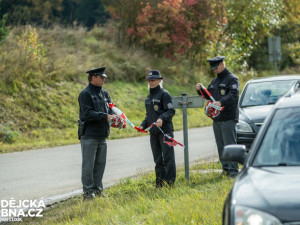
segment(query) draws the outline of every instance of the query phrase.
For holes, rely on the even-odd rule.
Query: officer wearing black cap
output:
[[[87,71],[89,84],[79,95],[78,99],[79,103],[79,129],[78,133],[81,144],[82,158],[82,177],[81,177],[84,195],[83,194],[84,199],[93,199],[95,195],[104,196],[102,192],[103,190],[102,178],[104,173],[106,163],[107,147],[106,139],[108,138],[110,131],[109,121],[115,117],[108,105],[111,101],[109,94],[102,87],[107,77],[104,73],[105,67],[98,68]]]
[[[239,116],[238,111],[239,87],[239,82],[238,77],[231,72],[226,68],[224,60],[226,58],[223,56],[218,56],[206,61],[210,63],[211,70],[217,73],[217,77],[212,80],[207,89],[211,94],[216,101],[212,104],[219,106],[224,106],[224,108],[221,112],[217,117],[213,118],[213,128],[218,150],[219,156],[222,166],[223,170],[222,174],[235,178],[238,172],[238,163],[226,161],[222,160],[223,148],[225,145],[232,144],[236,144],[236,125]],[[200,96],[200,91],[204,94],[207,99],[210,100],[209,98],[201,88],[200,83],[196,84],[196,90]]]
[[[143,122],[141,123],[140,128],[144,129],[150,126],[154,121],[156,126],[155,126],[150,129],[150,142],[154,160],[155,164],[156,183],[156,187],[161,187],[165,185],[173,186],[176,178],[176,168],[174,151],[174,147],[171,147],[164,142],[164,134],[156,127],[160,127],[164,133],[169,135],[169,136],[173,137],[173,127],[172,118],[175,114],[174,105],[173,107],[172,98],[168,91],[162,88],[162,80],[163,78],[158,70],[153,70],[149,72],[147,79],[150,92],[145,101],[146,112],[146,116]]]

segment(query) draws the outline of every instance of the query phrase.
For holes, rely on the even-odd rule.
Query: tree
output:
[[[184,12],[187,19],[191,24],[191,29],[189,33],[189,37],[191,42],[191,48],[187,52],[187,56],[191,61],[200,65],[203,63],[210,53],[210,43],[218,37],[218,30],[220,30],[226,21],[223,17],[222,8],[218,8],[213,1],[209,0],[195,1],[197,0],[186,0],[182,6],[186,9]]]
[[[7,13],[8,17],[7,22],[12,25],[22,24],[26,24],[51,25],[55,23],[60,23],[73,24],[75,21],[79,24],[81,24],[90,28],[97,24],[105,22],[109,16],[103,5],[101,0],[3,0],[1,4],[2,8],[0,15]]]
[[[138,15],[136,25],[136,30],[133,30],[132,34],[133,38],[137,40],[141,43],[148,49],[160,55],[163,55],[170,58],[176,59],[176,55],[181,55],[185,53],[187,49],[191,48],[191,44],[188,33],[190,32],[191,28],[191,24],[186,18],[184,14],[185,8],[182,8],[182,4],[181,0],[165,0],[158,4],[156,8],[148,4],[143,8],[141,13]]]
[[[300,45],[300,2],[296,0],[282,0],[282,10],[280,14],[281,23],[280,27],[276,28],[271,31],[269,35],[265,35],[263,42],[260,43],[254,48],[250,58],[249,59],[249,65],[257,70],[273,69],[273,64],[269,62],[268,57],[268,53],[267,36],[281,36],[281,44],[282,58],[278,65],[280,70],[287,68],[295,68],[299,67],[300,63],[300,51],[299,53]]]
[[[4,14],[1,20],[0,18],[0,42],[8,35],[9,31],[8,28],[4,25],[6,25],[7,15],[6,13],[5,16]],[[0,2],[1,4],[1,0]]]
[[[62,0],[47,0],[43,1],[39,0],[3,0],[1,5],[2,7],[2,13],[8,13],[8,23],[13,25],[16,24],[24,24],[31,23],[47,25],[59,21],[59,18],[54,15],[59,15],[62,10]]]
[[[107,9],[114,20],[115,23],[114,23],[117,30],[117,35],[118,35],[117,39],[119,44],[129,38],[130,45],[131,44],[135,41],[132,35],[135,30],[136,32],[136,28],[137,18],[142,9],[146,6],[146,2],[151,3],[151,1],[143,0],[103,0],[104,3],[107,7]]]
[[[74,9],[74,15],[72,19],[73,21],[77,21],[80,24],[82,24],[90,28],[92,28],[94,25],[101,24],[105,23],[109,16],[103,5],[101,0],[80,0],[78,4]]]
[[[283,0],[284,12],[283,10],[282,19],[284,21],[280,29],[273,31],[274,35],[276,35],[281,36],[282,46],[286,53],[290,59],[290,64],[288,65],[294,65],[292,66],[300,65],[300,50],[299,52],[300,46],[300,2],[297,0]]]
[[[227,22],[223,28],[218,39],[217,40],[215,48],[215,53],[223,52],[230,56],[229,59],[237,64],[232,66],[238,65],[243,61],[249,58],[252,52],[254,47],[264,40],[264,37],[270,33],[275,27],[279,27],[281,22],[282,0],[259,0],[261,1],[253,0],[247,0],[243,1],[235,0],[227,0],[219,2],[225,6],[225,15]]]

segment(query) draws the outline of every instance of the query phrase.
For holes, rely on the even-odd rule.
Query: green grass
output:
[[[157,189],[154,186],[155,173],[141,175],[135,179],[128,178],[105,190],[109,198],[97,198],[93,201],[89,202],[83,202],[81,196],[70,199],[44,211],[42,219],[36,218],[24,219],[24,224],[189,224],[216,225],[221,224],[223,202],[233,183],[233,179],[221,177],[219,173],[213,170],[208,173],[201,173],[201,170],[210,169],[221,169],[220,163],[205,163],[203,162],[192,167],[191,168],[190,182],[187,182],[184,175],[183,167],[177,170],[177,179],[174,187]]]

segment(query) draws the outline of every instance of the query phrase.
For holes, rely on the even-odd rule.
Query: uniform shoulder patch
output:
[[[168,103],[167,105],[168,109],[174,109],[173,103]]]
[[[232,89],[237,89],[237,85],[235,84],[233,84],[232,87]]]

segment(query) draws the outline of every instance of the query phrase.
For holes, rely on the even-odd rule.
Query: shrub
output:
[[[11,143],[15,142],[18,135],[18,132],[17,131],[13,131],[9,126],[6,126],[0,125],[0,142],[7,143]]]
[[[7,27],[5,26],[7,18],[7,14],[5,14],[1,20],[0,18],[0,42],[8,35],[9,31]]]

